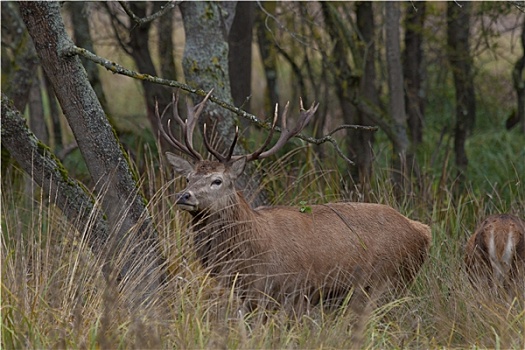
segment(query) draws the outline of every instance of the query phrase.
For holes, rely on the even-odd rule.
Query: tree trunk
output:
[[[422,47],[423,39],[423,28],[425,17],[426,4],[422,1],[418,2],[407,4],[407,11],[405,19],[405,48],[403,54],[403,68],[406,96],[406,111],[411,142],[414,147],[422,143],[425,100],[423,95],[424,91],[422,84],[424,76],[423,53]]]
[[[376,82],[376,78],[375,57],[376,53],[374,40],[375,28],[373,8],[372,2],[356,2],[356,11],[357,27],[363,41],[359,51],[364,65],[361,70],[363,72],[360,83],[360,96],[374,105],[380,104]],[[366,198],[370,184],[372,172],[374,133],[367,131],[360,130],[352,133],[351,140],[353,147],[357,152],[356,162],[359,172],[359,181],[362,185]],[[358,110],[358,124],[363,125],[374,125],[367,113]]]
[[[173,39],[173,31],[174,11],[169,11],[158,19],[157,28],[158,48],[158,52],[160,64],[161,75],[163,79],[177,80],[177,73],[175,63]]]
[[[343,119],[346,124],[372,125],[367,113],[357,109],[353,106],[354,95],[378,106],[377,90],[375,86],[376,75],[375,69],[374,26],[372,4],[368,2],[361,2],[356,4],[356,10],[357,28],[362,39],[356,47],[360,48],[355,50],[345,44],[354,39],[351,35],[351,29],[345,27],[345,22],[340,15],[340,9],[327,2],[322,2],[322,8],[326,26],[331,39],[335,43],[328,65],[332,71],[335,88],[343,113]],[[355,183],[359,185],[361,193],[365,195],[366,201],[370,183],[373,156],[372,152],[373,134],[367,131],[357,130],[348,130],[347,142],[349,158],[355,162],[355,166],[351,167],[349,171]],[[359,65],[353,73],[348,60],[350,54],[355,64]],[[363,72],[357,80],[355,71]]]
[[[62,138],[62,127],[60,121],[60,115],[59,108],[56,97],[53,87],[44,71],[43,74],[43,80],[47,97],[51,120],[53,135],[53,144],[55,153],[59,154],[63,147]]]
[[[229,77],[232,95],[235,106],[241,107],[246,111],[251,112],[250,106],[251,88],[252,52],[252,33],[254,18],[254,8],[255,4],[252,2],[239,1],[236,8],[235,15],[228,39],[229,49]],[[241,123],[246,130],[250,125],[249,121],[242,119]]]
[[[470,53],[469,38],[470,21],[469,17],[471,4],[468,2],[451,2],[447,4],[447,28],[448,56],[453,75],[456,95],[456,120],[454,146],[456,159],[455,160],[458,172],[459,184],[463,183],[464,177],[467,170],[468,161],[465,149],[465,145],[467,137],[474,127],[476,111],[475,95],[472,70],[473,61]]]
[[[54,202],[50,203],[57,205],[72,224],[81,230],[89,227],[88,243],[93,251],[98,252],[102,251],[104,246],[108,239],[109,233],[108,225],[102,214],[95,206],[95,199],[84,191],[84,187],[75,180],[68,177],[63,166],[49,150],[28,128],[25,119],[21,114],[10,102],[6,95],[2,93],[1,108],[1,128],[2,144],[25,172],[33,176],[33,180],[46,192],[46,197]]]
[[[38,70],[33,80],[33,84],[30,91],[29,100],[29,124],[31,129],[39,140],[45,144],[49,144],[49,138],[48,129],[45,120],[44,110],[41,85],[39,77]]]
[[[224,10],[219,2],[203,1],[191,1],[181,3],[180,7],[184,24],[186,41],[183,59],[183,70],[188,85],[208,91],[213,90],[213,94],[218,98],[229,103],[233,103],[229,79],[228,58],[228,45],[227,41],[230,25],[234,15],[235,8],[229,3],[230,8],[229,12]],[[232,113],[223,109],[219,105],[208,102],[204,108],[199,123],[202,132],[204,122],[208,127],[209,139],[213,141],[216,148],[220,151],[226,151],[233,140],[235,134],[236,116]],[[245,174],[238,179],[237,184],[243,189],[252,204],[256,206],[263,204],[265,200],[264,195],[258,192],[258,181],[256,176],[254,181],[253,167],[248,166]],[[238,155],[247,153],[238,142],[235,149]]]
[[[119,269],[123,281],[130,282],[120,285],[130,291],[126,295],[132,300],[143,301],[158,288],[160,280],[159,268],[161,261],[156,234],[151,224],[151,220],[144,206],[144,200],[138,191],[127,160],[96,96],[86,77],[84,69],[78,57],[68,57],[63,54],[72,43],[66,32],[61,16],[58,2],[20,2],[21,15],[31,36],[42,65],[54,89],[63,111],[68,121],[95,185],[95,189],[100,197],[103,212],[108,218],[109,229],[115,241],[111,242],[113,258],[125,260],[123,267]],[[31,157],[31,153],[22,153],[20,157]]]
[[[90,33],[90,27],[88,18],[86,14],[88,3],[80,1],[73,1],[66,3],[69,8],[69,12],[73,25],[73,39],[77,46],[82,47],[91,52],[95,53],[92,39]],[[95,92],[104,110],[108,109],[107,100],[102,87],[102,83],[100,79],[97,65],[93,62],[89,60],[81,58],[82,63],[86,70],[89,81]]]
[[[157,76],[157,72],[155,68],[149,48],[149,34],[151,22],[146,23],[142,25],[136,25],[132,20],[129,29],[130,38],[129,42],[129,46],[131,50],[131,55],[140,73],[149,74],[153,76]],[[143,87],[147,111],[147,115],[153,130],[154,135],[158,136],[158,121],[155,112],[155,103],[158,101],[160,112],[171,102],[171,92],[169,88],[143,80],[141,81]],[[136,15],[141,18],[145,17],[147,13],[148,2],[129,2],[129,6]],[[156,7],[163,4],[155,1]]]
[[[267,14],[259,8],[259,6],[263,7],[267,12],[271,14],[275,13],[276,1],[266,1],[257,3],[256,20],[256,28],[259,51],[262,61],[267,87],[264,96],[264,110],[270,115],[272,114],[276,104],[279,103],[279,97],[277,73],[277,50],[274,42],[272,38],[272,30],[275,29],[272,21],[267,22]]]
[[[386,59],[388,75],[389,99],[389,111],[394,123],[394,131],[396,136],[393,145],[393,175],[394,185],[402,192],[406,187],[408,178],[407,169],[407,159],[409,144],[406,130],[407,120],[405,112],[405,101],[403,77],[403,73],[401,61],[400,40],[399,25],[400,27],[400,6],[398,2],[385,2],[385,33]]]
[[[29,98],[30,90],[38,68],[38,58],[33,44],[30,39],[14,2],[1,2],[2,28],[2,47],[4,44],[4,40],[9,40],[8,45],[14,49],[13,56],[13,60],[9,62],[5,62],[10,58],[4,56],[4,52],[2,52],[2,61],[6,63],[5,66],[9,69],[5,71],[3,63],[2,75],[9,75],[8,83],[2,86],[2,89],[7,96],[12,99],[17,109],[24,112],[26,106]]]
[[[525,66],[525,20],[523,23],[521,35],[521,43],[523,52],[521,57],[516,61],[513,71],[513,81],[517,96],[517,105],[516,118],[517,123],[521,123],[521,130],[525,135],[525,79],[523,73]]]

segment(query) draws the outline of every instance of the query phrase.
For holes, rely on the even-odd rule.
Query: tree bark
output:
[[[423,39],[423,27],[425,18],[426,2],[419,1],[414,3],[407,4],[407,11],[405,19],[405,48],[403,54],[403,68],[406,96],[406,111],[411,141],[413,146],[417,146],[422,142],[423,138],[424,106],[425,108],[424,90],[422,84],[424,76],[423,53],[422,47]]]
[[[332,71],[335,88],[343,113],[343,120],[347,124],[373,125],[368,113],[361,109],[357,109],[353,102],[355,98],[364,99],[375,105],[379,105],[376,86],[374,32],[374,22],[372,4],[368,2],[361,2],[356,4],[356,17],[360,40],[354,48],[349,47],[348,42],[355,39],[349,35],[353,32],[345,26],[345,21],[340,16],[340,9],[327,2],[321,3],[326,26],[331,39],[335,43],[328,64]],[[347,142],[349,157],[356,164],[349,171],[355,183],[359,184],[361,192],[368,199],[368,190],[370,183],[373,156],[372,152],[373,134],[367,131],[357,130],[348,130]],[[358,65],[354,71],[348,62],[348,55],[352,55],[353,62]],[[361,72],[358,77],[356,72]]]
[[[402,191],[406,188],[407,172],[407,156],[409,145],[406,129],[407,122],[405,111],[405,102],[403,77],[403,73],[401,61],[400,40],[399,25],[400,27],[400,10],[399,3],[395,2],[385,2],[385,36],[386,54],[389,94],[389,111],[394,124],[394,130],[396,137],[393,143],[393,176],[394,184],[398,189]]]
[[[456,119],[454,145],[459,184],[463,183],[464,177],[467,170],[468,160],[465,148],[465,144],[469,134],[474,127],[476,111],[475,93],[473,80],[472,67],[473,61],[470,52],[469,40],[470,20],[470,8],[471,6],[469,2],[451,2],[447,4],[447,31],[448,53],[449,62],[453,73],[456,96]]]
[[[516,61],[513,71],[513,81],[517,96],[517,102],[516,119],[518,123],[521,123],[521,130],[525,135],[525,79],[523,73],[525,66],[525,20],[522,25],[521,40],[521,44],[523,52],[521,57]]]
[[[73,39],[77,46],[82,47],[94,53],[95,52],[92,39],[90,33],[90,27],[88,18],[86,14],[88,3],[80,1],[73,1],[66,3],[69,8],[69,12],[73,25]],[[107,110],[108,106],[106,97],[102,87],[97,65],[93,62],[86,59],[80,59],[86,70],[89,81],[95,92],[104,110]]]
[[[158,48],[161,74],[162,78],[173,80],[177,80],[177,73],[175,63],[174,50],[173,37],[174,11],[169,11],[158,19],[157,28]]]
[[[38,58],[33,43],[32,43],[14,2],[1,2],[2,26],[2,41],[9,40],[9,46],[14,48],[13,56],[13,60],[5,64],[8,70],[2,70],[2,75],[8,75],[7,84],[1,87],[6,95],[13,100],[16,108],[23,112],[27,104],[29,98],[30,90],[38,68]],[[10,58],[2,56],[2,62]],[[6,36],[10,37],[7,40]]]
[[[256,16],[256,28],[259,51],[262,61],[267,87],[264,96],[264,110],[268,112],[269,116],[274,111],[275,105],[279,103],[279,95],[277,73],[277,50],[272,39],[272,29],[275,29],[272,21],[267,21],[267,14],[257,7]],[[274,1],[267,1],[265,2],[259,2],[257,6],[261,6],[262,7],[271,14],[275,12],[276,2]]]
[[[68,121],[95,185],[96,192],[100,197],[102,209],[108,220],[109,230],[116,241],[112,253],[114,259],[124,259],[124,266],[118,268],[121,275],[128,283],[122,284],[122,288],[130,288],[128,295],[131,300],[143,301],[159,287],[160,277],[161,256],[158,249],[158,242],[149,217],[144,206],[144,200],[138,191],[138,186],[134,180],[127,160],[96,96],[86,77],[84,69],[78,57],[68,57],[63,54],[72,43],[66,32],[61,16],[58,2],[20,2],[21,15],[31,36],[42,65],[54,89],[65,116]]]
[[[236,8],[235,15],[229,35],[228,39],[229,49],[229,77],[234,104],[251,113],[250,107],[251,83],[252,57],[252,33],[254,18],[254,8],[255,4],[252,2],[239,1]],[[251,124],[243,118],[241,122],[245,130]]]
[[[157,77],[157,72],[155,68],[149,48],[149,33],[152,21],[141,25],[136,24],[131,20],[129,29],[130,39],[128,44],[131,52],[131,55],[136,65],[139,72],[152,75]],[[155,105],[157,100],[161,112],[171,101],[171,92],[169,88],[161,85],[142,80],[141,82],[143,87],[147,111],[147,115],[153,130],[154,135],[158,136],[158,121],[155,112]],[[142,18],[147,15],[148,2],[129,2],[129,6],[138,17]],[[159,7],[162,3],[156,3],[153,4]]]
[[[376,106],[380,104],[376,82],[376,78],[375,58],[376,52],[374,39],[375,33],[375,28],[373,6],[372,2],[356,2],[356,11],[357,27],[363,41],[359,51],[364,65],[361,69],[363,73],[361,77],[360,86],[360,96]],[[370,184],[372,172],[374,133],[360,130],[353,133],[351,142],[357,154],[356,161],[356,165],[359,171],[359,181],[364,187],[365,197]],[[362,125],[369,126],[373,125],[369,114],[358,110],[358,119],[357,124]]]
[[[231,23],[235,14],[235,8],[229,3],[229,11],[224,10],[220,2],[202,1],[181,2],[180,7],[183,19],[186,41],[183,59],[183,70],[188,85],[208,91],[213,90],[213,94],[218,98],[231,104],[233,103],[229,79],[228,58],[228,45],[227,40]],[[233,113],[226,111],[216,104],[212,103],[207,103],[203,110],[199,121],[199,125],[202,132],[204,123],[208,125],[209,139],[213,141],[217,150],[222,151],[227,150],[234,138],[237,119]],[[237,183],[240,188],[244,190],[250,202],[255,206],[262,205],[265,201],[265,195],[257,191],[259,183],[253,172],[253,167],[249,166],[245,174],[238,179]],[[239,154],[247,153],[238,142],[234,151]]]
[[[49,136],[47,126],[45,120],[44,109],[42,97],[41,86],[38,71],[33,80],[33,84],[30,91],[28,107],[29,107],[29,124],[35,135],[39,140],[45,144],[49,144]]]
[[[82,229],[87,227],[89,245],[94,252],[101,252],[108,239],[109,233],[108,225],[102,214],[95,205],[95,198],[85,191],[82,185],[68,176],[62,164],[50,151],[27,127],[25,119],[2,92],[1,109],[1,128],[2,144],[25,172],[32,176],[33,180],[43,189],[52,203],[58,206],[67,218],[73,225]]]

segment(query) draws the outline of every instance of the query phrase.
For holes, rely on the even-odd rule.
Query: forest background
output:
[[[220,149],[232,139],[235,125],[241,126],[242,141],[237,152],[256,149],[264,139],[275,105],[290,101],[292,116],[298,115],[300,97],[306,106],[321,103],[313,122],[276,157],[252,166],[239,184],[253,204],[282,204],[299,206],[341,200],[387,203],[410,217],[430,224],[434,235],[430,259],[407,296],[372,313],[363,332],[366,347],[441,346],[524,347],[525,316],[522,302],[506,303],[489,294],[483,298],[467,284],[462,268],[463,245],[477,223],[488,214],[505,212],[525,217],[525,138],[525,22],[523,2],[120,2],[2,3],[2,343],[7,347],[219,347],[350,347],[347,325],[352,316],[344,309],[339,315],[320,313],[294,322],[278,313],[262,324],[255,316],[235,317],[236,301],[232,293],[220,290],[194,260],[186,234],[188,218],[175,209],[173,195],[181,184],[163,160],[162,151],[170,147],[158,138],[157,104],[160,111],[170,104],[173,92],[180,91],[182,115],[185,102],[197,103],[213,88],[201,122],[214,126],[209,131]]]

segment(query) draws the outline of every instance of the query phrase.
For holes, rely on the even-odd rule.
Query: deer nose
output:
[[[192,202],[193,193],[192,195],[191,191],[187,191],[182,193],[177,194],[177,199],[176,204],[194,204]]]

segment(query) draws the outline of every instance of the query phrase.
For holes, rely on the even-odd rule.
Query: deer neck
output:
[[[237,192],[228,199],[227,204],[221,210],[204,212],[196,214],[193,219],[194,229],[194,242],[198,257],[205,267],[211,267],[213,272],[218,273],[227,268],[232,268],[232,264],[238,264],[254,250],[253,243],[257,240],[252,237],[254,230],[255,212],[246,201],[241,192]]]

